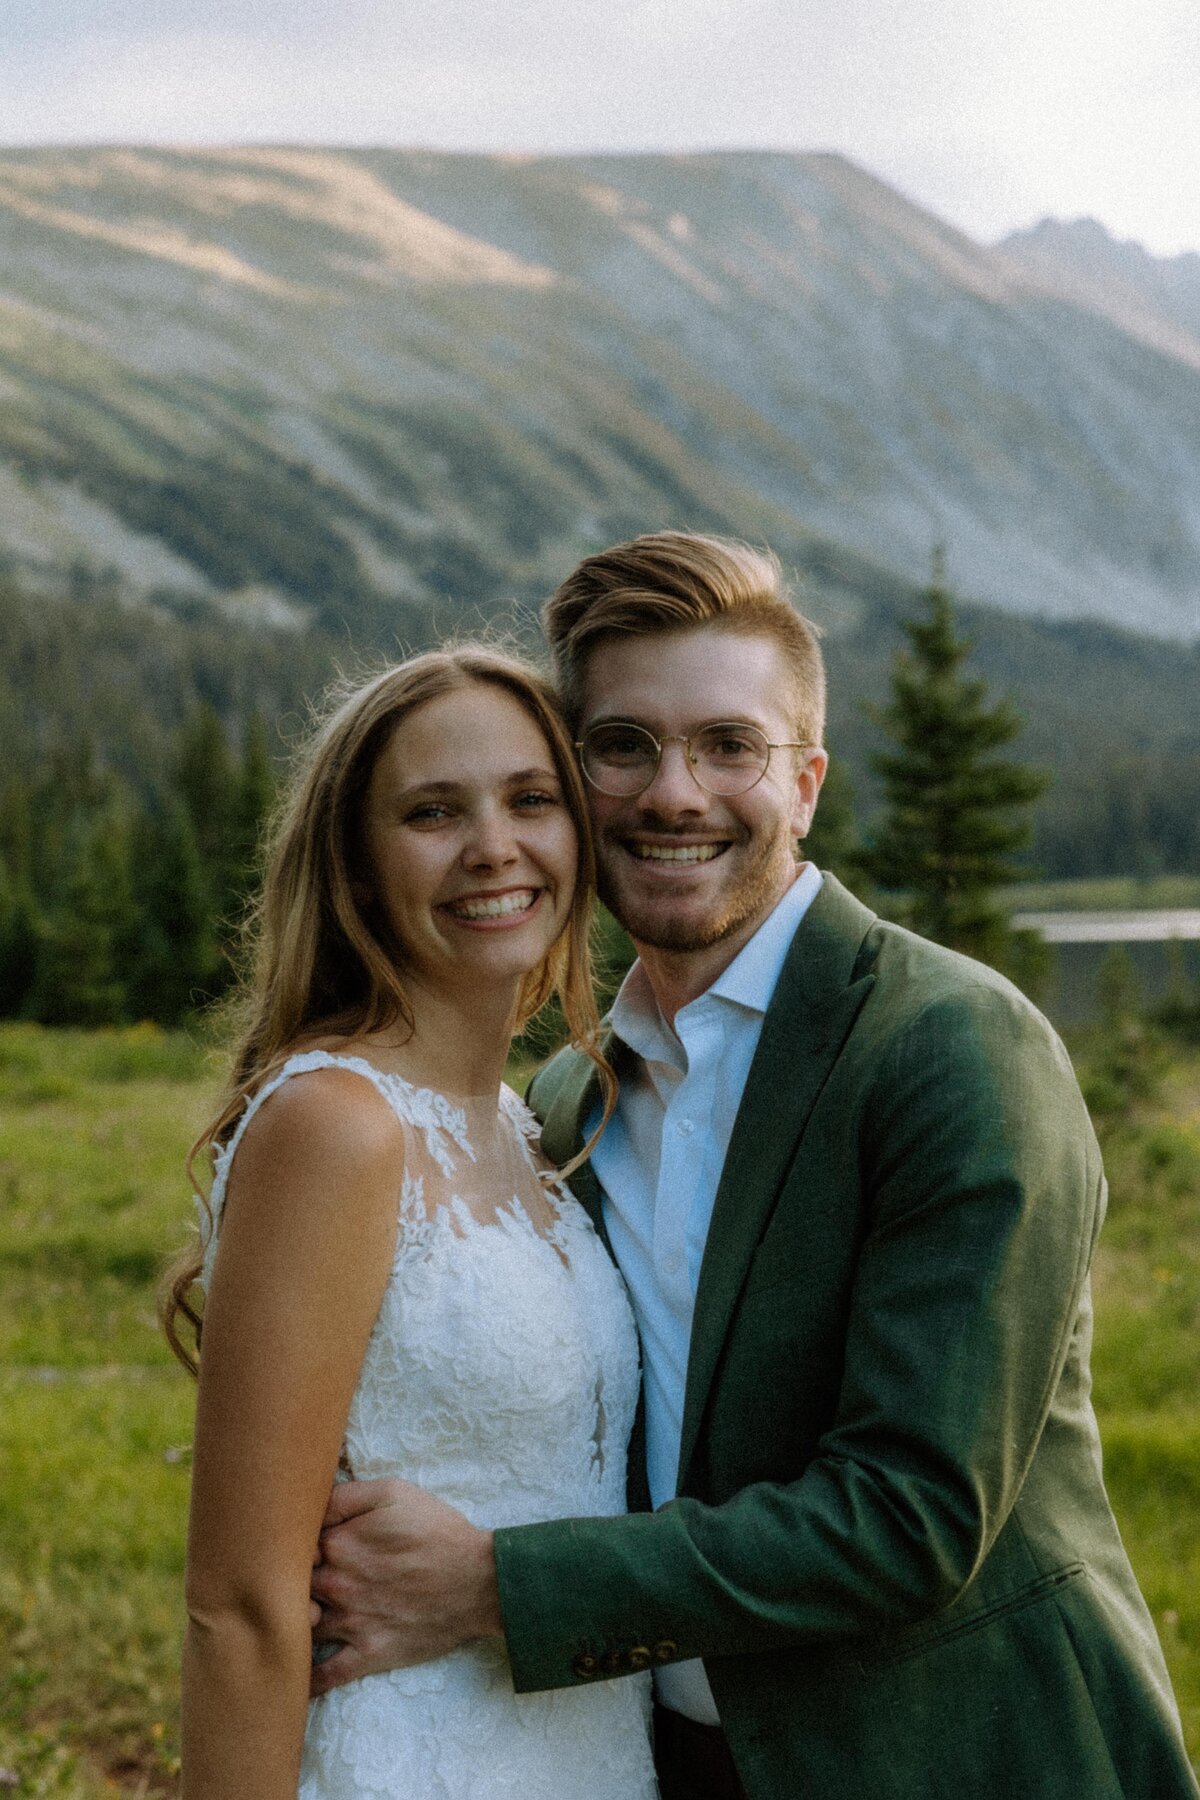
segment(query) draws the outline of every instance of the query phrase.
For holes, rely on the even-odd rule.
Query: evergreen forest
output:
[[[179,1023],[229,987],[239,920],[255,880],[255,853],[281,770],[329,680],[421,647],[454,625],[538,647],[532,609],[489,616],[479,597],[426,614],[357,614],[356,633],[271,628],[231,619],[213,607],[131,606],[102,582],[83,577],[63,599],[33,598],[0,579],[0,1016],[62,1024]],[[1045,623],[956,604],[962,655],[1002,716],[1009,756],[1040,776],[1012,776],[1028,801],[1029,832],[1011,844],[1010,876],[1200,875],[1200,648],[1147,639],[1096,623]],[[832,768],[812,852],[853,882],[888,888],[879,821],[889,782],[887,704],[894,667],[921,601],[915,592],[863,594],[853,622],[827,630]]]

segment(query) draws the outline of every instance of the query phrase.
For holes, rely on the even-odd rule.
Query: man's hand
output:
[[[317,1696],[368,1673],[423,1663],[445,1654],[472,1639],[503,1633],[491,1533],[476,1528],[456,1509],[412,1484],[390,1480],[336,1483],[326,1512],[320,1540],[320,1559],[313,1571],[312,1596],[322,1612],[313,1634],[317,1643],[338,1642],[338,1651],[313,1667],[311,1693]]]

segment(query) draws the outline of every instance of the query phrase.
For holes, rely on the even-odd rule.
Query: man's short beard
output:
[[[699,922],[664,921],[648,930],[636,926],[633,933],[639,945],[666,951],[689,953],[705,950],[735,934],[756,911],[755,904],[745,907],[729,908],[715,920]]]
[[[712,918],[698,920],[673,920],[668,917],[655,921],[653,908],[646,909],[650,919],[649,927],[644,927],[640,918],[632,921],[622,916],[618,895],[605,877],[603,852],[598,858],[598,896],[638,944],[664,951],[685,954],[706,950],[740,932],[749,920],[767,916],[779,898],[774,871],[774,857],[768,850],[746,871],[737,890]]]

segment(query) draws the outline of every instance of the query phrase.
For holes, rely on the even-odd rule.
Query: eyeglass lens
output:
[[[714,723],[693,734],[685,745],[693,775],[701,786],[714,794],[731,794],[745,791],[762,777],[770,757],[770,743],[756,727],[735,723]],[[600,790],[614,796],[631,796],[644,790],[654,778],[660,759],[660,743],[647,729],[634,725],[616,723],[593,727],[583,739],[582,758],[586,777]]]

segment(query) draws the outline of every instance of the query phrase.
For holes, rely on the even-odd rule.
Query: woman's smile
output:
[[[466,895],[444,903],[441,908],[458,922],[473,928],[500,929],[516,927],[529,921],[547,890],[543,888],[519,887],[496,892]]]

